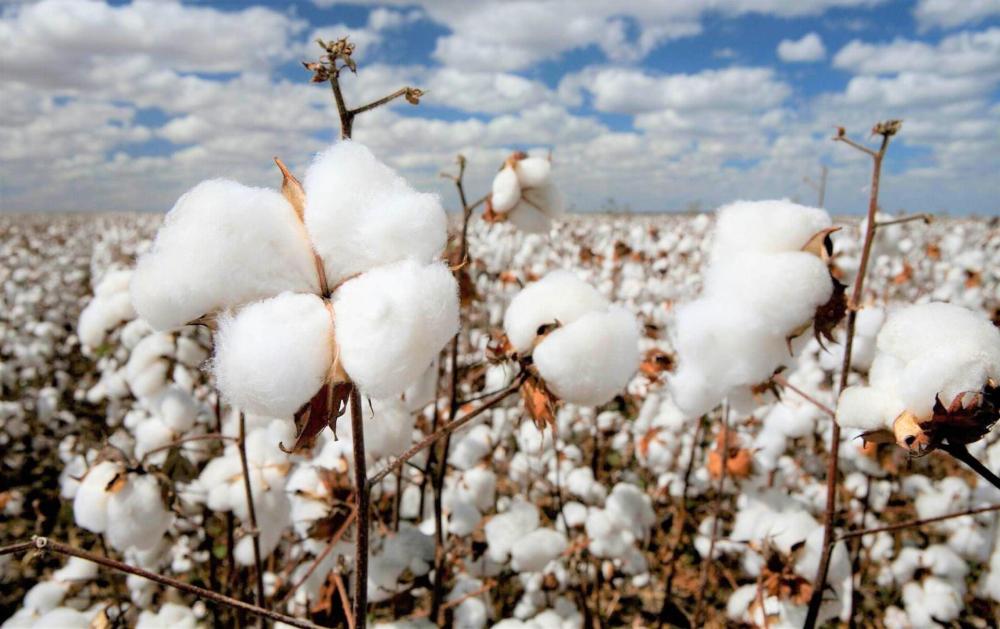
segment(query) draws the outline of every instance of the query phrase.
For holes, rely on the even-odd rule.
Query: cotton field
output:
[[[164,226],[162,215],[0,215],[0,312],[2,487],[2,614],[5,627],[141,627],[276,626],[479,627],[706,626],[801,627],[816,594],[818,624],[890,627],[995,626],[1000,615],[1000,492],[988,478],[1000,465],[1000,444],[991,428],[1000,404],[1000,229],[995,218],[896,222],[881,214],[860,299],[831,314],[826,306],[853,288],[862,261],[865,224],[785,201],[737,203],[700,215],[564,215],[542,159],[515,157],[498,174],[486,215],[472,215],[463,240],[461,218],[433,213],[438,200],[416,192],[359,145],[344,142],[320,156],[304,179],[301,223],[281,195],[209,181],[182,198]],[[823,553],[832,413],[841,425],[830,553]],[[358,173],[324,169],[345,159],[380,176],[371,189],[342,193]],[[852,366],[838,401],[846,313],[854,329]],[[356,593],[359,537],[367,537],[366,596]],[[354,224],[350,210],[372,203],[389,210]],[[359,454],[370,485],[356,491]],[[819,564],[826,563],[825,587],[815,593]],[[217,218],[194,229],[187,223],[207,213]],[[299,249],[304,225],[315,246]]]

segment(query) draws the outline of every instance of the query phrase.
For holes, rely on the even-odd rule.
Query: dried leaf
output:
[[[903,268],[899,273],[894,276],[892,280],[894,285],[901,285],[907,283],[912,279],[914,271],[912,267],[905,259],[903,263]]]
[[[544,430],[547,425],[555,429],[555,410],[557,399],[547,388],[542,380],[535,376],[529,376],[521,386],[520,392],[525,408],[539,430]]]
[[[831,278],[833,283],[833,291],[829,300],[818,308],[815,313],[813,322],[815,338],[824,349],[823,339],[834,342],[833,332],[846,315],[847,311],[846,285],[835,278]]]
[[[675,361],[674,356],[657,348],[652,348],[646,352],[643,362],[640,365],[640,371],[645,375],[654,380],[659,378],[662,373],[672,371],[675,365]]]
[[[987,434],[1000,418],[1000,386],[990,381],[981,392],[958,394],[946,408],[940,398],[936,398],[931,418],[918,425],[927,436],[932,448],[946,440],[949,444],[964,445],[977,441]]]
[[[928,259],[935,261],[940,260],[941,256],[941,251],[940,246],[935,243],[927,243],[925,250],[925,254]]]
[[[296,439],[293,446],[289,451],[283,444],[278,444],[282,450],[289,453],[295,453],[312,447],[316,437],[327,425],[336,433],[336,421],[345,411],[352,384],[344,381],[334,383],[325,383],[309,402],[297,411],[294,417],[297,431]]]

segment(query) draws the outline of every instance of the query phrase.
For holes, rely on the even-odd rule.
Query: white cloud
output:
[[[826,54],[826,50],[822,40],[818,34],[814,32],[810,32],[798,40],[785,39],[780,42],[777,48],[777,55],[782,61],[789,62],[812,62],[819,61],[825,58]]]
[[[926,29],[934,27],[949,28],[981,21],[985,18],[992,16],[1000,15],[1000,0],[919,0],[914,10],[914,15],[920,27]]]
[[[950,75],[984,75],[991,76],[1000,73],[1000,28],[992,28],[981,32],[963,32],[944,38],[936,45],[914,40],[898,38],[888,44],[873,44],[854,39],[838,51],[833,60],[833,66],[859,74],[878,75],[909,71],[943,73]]]

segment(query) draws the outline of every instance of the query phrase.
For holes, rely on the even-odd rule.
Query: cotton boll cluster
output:
[[[92,467],[81,482],[73,502],[74,515],[78,525],[95,533],[103,533],[111,546],[122,551],[131,548],[149,550],[159,543],[167,531],[172,519],[163,502],[160,485],[153,476],[130,474],[117,463],[106,461]]]
[[[634,315],[623,308],[609,304],[597,291],[567,271],[557,271],[528,286],[513,299],[504,318],[504,329],[518,353],[532,353],[534,366],[551,391],[561,399],[576,404],[593,406],[602,404],[621,391],[632,377],[639,363],[639,331]],[[550,332],[548,326],[556,326]]]
[[[930,419],[937,399],[947,408],[957,399],[966,405],[965,399],[982,391],[989,381],[1000,382],[1000,331],[985,318],[962,307],[944,303],[929,303],[902,308],[891,313],[877,337],[877,350],[869,372],[868,385],[849,387],[841,394],[837,410],[838,420],[842,425],[863,430],[894,429],[900,416],[904,414],[919,421]],[[903,445],[903,439],[914,435],[897,433]]]
[[[642,544],[655,520],[655,516],[649,497],[632,484],[620,483],[615,485],[605,502],[603,509],[590,508],[586,520],[586,530],[589,540],[589,550],[597,557],[613,560],[623,573],[630,575],[640,575],[646,572],[648,568],[645,557],[637,546]]]
[[[552,220],[561,216],[564,211],[564,203],[561,195],[552,180],[551,171],[552,166],[550,159],[538,157],[530,157],[523,153],[514,153],[506,162],[493,181],[488,211],[507,219],[519,229],[528,233],[548,233],[551,228]]]
[[[829,229],[831,219],[824,211],[783,201],[736,202],[719,209],[711,257],[701,297],[677,309],[674,335],[679,365],[678,371],[671,379],[671,390],[679,407],[690,415],[700,415],[714,407],[726,396],[736,394],[767,380],[777,368],[790,362],[791,339],[800,335],[812,320],[816,310],[831,298],[833,285],[829,270],[817,252],[803,251],[811,239]]]

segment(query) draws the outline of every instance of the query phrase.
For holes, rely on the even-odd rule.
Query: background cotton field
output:
[[[620,3],[504,2],[361,5],[322,1],[244,6],[144,1],[44,0],[0,9],[3,193],[0,220],[0,626],[5,627],[528,627],[992,627],[1000,621],[1000,220],[996,208],[998,7],[990,2]]]

